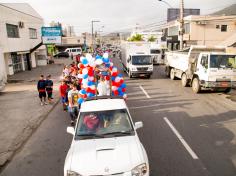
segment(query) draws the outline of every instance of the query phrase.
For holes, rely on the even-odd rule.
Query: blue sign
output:
[[[43,44],[61,44],[62,28],[60,27],[42,27],[41,29]]]
[[[43,27],[41,28],[42,34],[42,36],[62,36],[62,28],[60,27]]]

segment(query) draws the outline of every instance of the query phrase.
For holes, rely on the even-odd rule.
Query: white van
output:
[[[79,48],[68,48],[64,51],[67,52],[68,52],[70,56],[73,55],[74,56],[80,54],[81,56],[82,52],[82,48],[78,47]]]

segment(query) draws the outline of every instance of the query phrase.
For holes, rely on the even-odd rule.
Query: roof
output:
[[[38,13],[35,9],[33,9],[31,5],[27,3],[0,3],[0,7],[1,6],[12,9],[13,10],[23,13],[27,15],[28,15],[38,18],[43,19]]]
[[[97,100],[85,101],[81,106],[80,112],[84,112],[99,111],[104,111],[119,109],[126,109],[127,107],[125,102],[124,99],[99,99]]]
[[[232,4],[232,5],[221,10],[213,13],[212,15],[236,15],[236,4]]]

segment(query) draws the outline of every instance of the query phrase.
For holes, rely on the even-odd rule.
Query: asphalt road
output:
[[[155,72],[151,79],[126,79],[128,95],[128,104],[132,117],[136,121],[143,121],[144,127],[138,131],[141,141],[146,149],[149,159],[151,171],[151,176],[236,176],[236,103],[227,98],[229,96],[222,93],[212,92],[205,92],[197,95],[192,92],[191,88],[182,88],[179,80],[173,81],[165,77],[162,66],[155,66]],[[5,176],[63,176],[63,170],[64,160],[70,144],[72,137],[66,133],[66,128],[70,121],[67,113],[63,112],[60,103],[51,113],[20,151],[16,155],[0,175]],[[120,62],[114,61],[117,66]]]

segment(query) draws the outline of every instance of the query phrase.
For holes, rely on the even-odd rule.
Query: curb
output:
[[[4,169],[10,162],[14,157],[22,148],[26,143],[28,140],[34,133],[42,123],[55,108],[58,104],[60,102],[60,98],[58,96],[58,98],[49,110],[44,114],[38,117],[37,120],[33,121],[32,123],[28,123],[28,124],[23,130],[19,137],[6,152],[0,154],[1,155],[0,160],[0,174]]]

